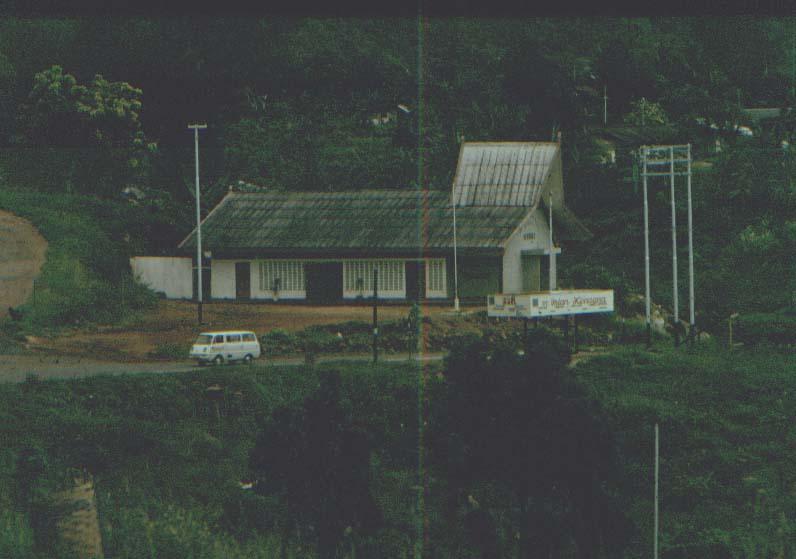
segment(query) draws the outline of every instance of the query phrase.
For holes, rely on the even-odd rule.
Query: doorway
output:
[[[251,279],[250,262],[237,262],[235,265],[235,277],[236,299],[250,299],[251,295],[251,291],[250,287]]]
[[[406,261],[405,267],[406,281],[406,296],[409,301],[418,301],[425,299],[426,293],[425,262],[421,261]]]
[[[537,291],[540,291],[541,287],[541,267],[540,256],[523,254],[521,255],[522,275],[522,292],[525,293]]]
[[[318,262],[314,263],[306,263],[305,268],[306,286],[307,300],[318,304],[340,302],[343,298],[343,266],[342,262]]]

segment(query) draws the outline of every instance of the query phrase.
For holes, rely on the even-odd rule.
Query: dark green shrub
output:
[[[776,313],[759,313],[740,315],[735,321],[734,333],[735,339],[749,345],[757,345],[763,343],[768,343],[776,345],[788,345],[796,343],[796,316],[784,310]]]
[[[344,346],[344,336],[332,333],[320,327],[310,327],[299,333],[298,337],[304,351],[316,354],[321,353],[332,353],[341,351]]]
[[[186,359],[189,352],[189,348],[183,346],[182,344],[170,342],[164,342],[156,344],[155,349],[148,354],[152,357],[161,359],[178,360]]]
[[[260,337],[263,351],[269,355],[278,355],[296,352],[299,348],[299,341],[296,335],[283,329],[275,329]]]

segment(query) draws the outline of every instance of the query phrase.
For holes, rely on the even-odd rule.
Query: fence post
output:
[[[378,359],[378,325],[377,308],[378,286],[378,269],[374,264],[373,275],[373,362],[376,363]]]

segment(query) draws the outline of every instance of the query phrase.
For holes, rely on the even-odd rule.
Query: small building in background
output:
[[[342,192],[288,192],[242,184],[231,190],[202,222],[202,246],[210,261],[209,298],[218,300],[307,301],[318,303],[336,303],[371,298],[373,291],[373,270],[377,270],[380,299],[445,301],[454,299],[456,283],[460,300],[479,299],[493,292],[517,293],[548,288],[547,261],[551,251],[560,252],[559,241],[584,240],[591,235],[565,205],[560,144],[556,142],[464,142],[451,191],[404,189],[359,190]],[[188,262],[196,252],[195,230],[183,240],[178,249]],[[551,202],[555,244],[550,245],[549,212]]]

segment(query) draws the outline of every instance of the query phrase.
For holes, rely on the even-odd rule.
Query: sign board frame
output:
[[[495,294],[487,297],[487,313],[489,317],[518,318],[533,318],[614,312],[614,291],[610,289],[577,289],[569,290],[545,291],[516,294]]]

